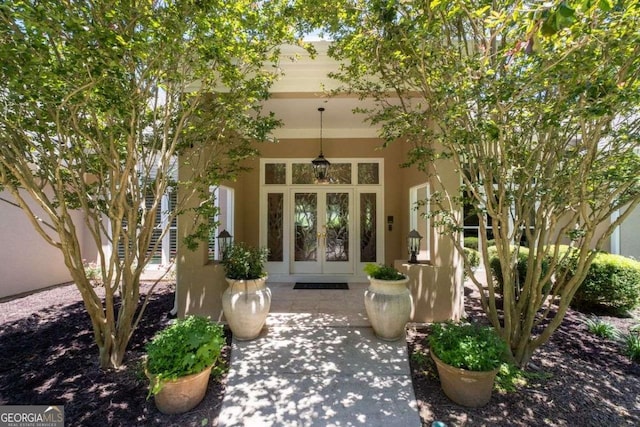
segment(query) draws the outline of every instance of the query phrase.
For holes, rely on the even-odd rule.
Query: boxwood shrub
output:
[[[603,306],[616,311],[627,311],[632,310],[640,305],[640,262],[618,255],[603,253],[598,253],[593,261],[583,282],[577,291],[572,302],[574,309],[587,310]]]

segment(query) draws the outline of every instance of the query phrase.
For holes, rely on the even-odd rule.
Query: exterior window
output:
[[[217,223],[217,227],[213,228],[209,236],[208,249],[208,259],[211,261],[221,260],[219,244],[217,237],[222,230],[227,230],[233,237],[234,233],[233,227],[234,207],[234,189],[224,186],[210,188],[214,204],[217,210],[217,214],[209,220],[212,226]]]
[[[422,237],[419,252],[417,256],[418,261],[424,261],[429,260],[430,224],[428,216],[429,210],[429,199],[430,193],[429,188],[429,184],[427,183],[410,188],[410,204],[409,208],[410,216],[409,220],[410,230],[416,230]]]
[[[265,171],[264,184],[286,184],[286,163],[266,163],[265,166]]]
[[[362,185],[369,184],[379,184],[379,163],[358,163],[358,184]]]

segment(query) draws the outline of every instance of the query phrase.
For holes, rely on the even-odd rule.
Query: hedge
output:
[[[629,311],[640,306],[640,262],[618,255],[601,252],[596,255],[583,282],[578,289],[571,303],[572,307],[579,310],[589,310],[602,306],[618,311]],[[496,292],[502,293],[503,285],[503,280],[500,262],[497,256],[495,248],[489,248],[489,264],[496,283]],[[519,283],[524,283],[526,275],[529,252],[528,248],[520,247],[517,266]],[[569,277],[575,273],[568,257],[563,263],[569,270]],[[546,274],[550,264],[549,259],[545,259],[542,264],[542,274]],[[562,245],[559,250],[559,256],[561,259],[569,248],[568,246]],[[547,286],[551,286],[550,282]]]
[[[577,291],[571,303],[572,307],[581,310],[587,310],[602,306],[618,311],[628,311],[640,306],[640,262],[618,255],[603,253],[598,253],[594,259],[583,282]]]

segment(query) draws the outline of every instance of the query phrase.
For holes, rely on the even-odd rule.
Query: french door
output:
[[[324,188],[311,187],[290,189],[292,216],[290,235],[291,273],[298,274],[354,274],[354,247],[355,243],[354,232],[355,225],[353,190],[342,188]]]

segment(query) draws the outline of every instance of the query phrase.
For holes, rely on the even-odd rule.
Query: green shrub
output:
[[[460,324],[448,323],[434,323],[429,338],[431,351],[446,364],[455,367],[475,371],[490,371],[499,367],[508,351],[506,343],[498,336],[493,327],[489,326],[482,326],[472,323]]]
[[[463,246],[470,249],[479,250],[479,239],[476,237],[465,237],[463,241]],[[487,247],[490,247],[495,245],[493,238],[489,240],[487,240]]]
[[[374,264],[370,263],[365,265],[364,270],[368,275],[370,277],[379,280],[384,280],[393,281],[402,280],[406,278],[406,276],[393,267],[379,264]]]
[[[146,346],[147,357],[146,368],[152,379],[150,394],[157,394],[166,380],[173,380],[188,375],[200,372],[217,362],[225,342],[223,327],[203,317],[195,316],[190,316],[179,320],[157,333]]]
[[[491,270],[496,283],[495,289],[497,293],[502,293],[504,284],[501,267],[501,262],[497,255],[497,251],[495,247],[491,247],[488,251],[489,257],[489,267]],[[521,289],[525,281],[527,272],[527,266],[529,255],[529,250],[525,247],[519,247],[517,262],[518,282]],[[542,275],[545,275],[549,269],[549,261],[546,259],[542,261]],[[550,282],[543,288],[543,292],[547,292],[551,286]],[[513,245],[511,248],[512,252],[517,248]]]
[[[598,253],[594,259],[583,282],[577,291],[572,302],[572,307],[583,310],[603,306],[618,311],[625,311],[632,310],[640,304],[640,262],[622,256],[605,253]]]
[[[476,250],[465,247],[464,250],[464,254],[465,252],[466,259],[469,263],[471,268],[475,268],[479,266],[480,262],[480,253]]]
[[[267,276],[265,269],[265,264],[267,260],[268,252],[267,248],[258,248],[249,246],[242,243],[235,243],[224,251],[222,262],[225,269],[225,276],[231,279],[240,280],[253,280],[262,278]]]
[[[479,244],[479,239],[476,237],[465,237],[463,241],[463,247],[471,249],[478,250]]]

